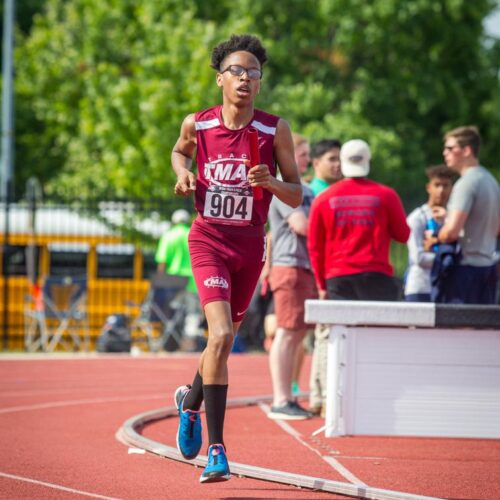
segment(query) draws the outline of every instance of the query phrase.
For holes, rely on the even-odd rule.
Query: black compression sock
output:
[[[223,437],[223,432],[228,386],[229,385],[221,385],[212,384],[208,385],[203,385],[203,389],[205,404],[205,408],[208,434],[209,438],[209,445],[216,444],[224,444]]]
[[[197,371],[192,384],[191,389],[186,396],[183,403],[183,410],[188,409],[192,410],[197,411],[199,410],[203,401],[203,387],[202,378],[198,371]]]

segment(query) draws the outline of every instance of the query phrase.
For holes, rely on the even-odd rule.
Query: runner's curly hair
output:
[[[220,72],[223,60],[232,53],[239,51],[244,51],[252,53],[258,60],[262,68],[267,59],[266,51],[257,37],[250,35],[232,35],[230,39],[217,45],[212,51],[211,62],[211,67]]]

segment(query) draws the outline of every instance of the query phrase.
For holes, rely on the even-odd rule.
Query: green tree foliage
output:
[[[45,14],[35,19],[35,27],[18,54],[19,77],[24,95],[31,97],[35,115],[46,127],[41,146],[47,150],[51,144],[61,152],[59,170],[47,183],[48,190],[66,196],[96,195],[109,196],[165,196],[168,187],[169,153],[184,115],[200,104],[200,96],[210,92],[216,98],[208,83],[212,76],[206,61],[207,46],[215,42],[215,25],[193,21],[193,12],[176,7],[176,2],[159,2],[79,0],[70,2],[48,1]]]
[[[483,164],[499,169],[496,159],[500,156],[500,137],[499,43],[486,43],[482,30],[483,18],[494,8],[491,0],[372,0],[282,0],[276,3],[265,0],[160,0],[145,2],[138,0],[47,0],[43,14],[37,16],[29,35],[21,38],[17,56],[17,94],[32,109],[32,119],[22,123],[21,138],[30,151],[28,164],[21,166],[23,172],[38,172],[49,191],[68,196],[88,194],[107,196],[171,197],[173,182],[169,156],[183,118],[189,113],[221,101],[209,64],[211,48],[232,33],[250,32],[262,38],[270,56],[257,106],[285,117],[295,130],[308,135],[313,141],[328,137],[367,139],[373,148],[373,177],[398,188],[409,209],[423,197],[423,169],[427,164],[441,162],[441,137],[444,130],[453,126],[476,123],[485,137]]]

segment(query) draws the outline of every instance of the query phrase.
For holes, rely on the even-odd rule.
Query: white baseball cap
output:
[[[368,175],[370,171],[370,164],[371,154],[369,146],[366,142],[360,139],[354,139],[343,144],[340,151],[341,169],[343,176],[347,178],[358,177],[364,177]]]
[[[173,224],[181,224],[179,223],[189,224],[191,218],[189,213],[187,210],[183,209],[178,209],[174,211],[172,215],[171,220]]]

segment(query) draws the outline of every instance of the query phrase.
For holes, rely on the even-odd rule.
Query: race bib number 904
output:
[[[240,190],[230,191],[221,188],[213,190],[207,190],[206,195],[203,215],[206,220],[223,224],[238,225],[249,225],[252,217],[253,197],[245,191]]]

